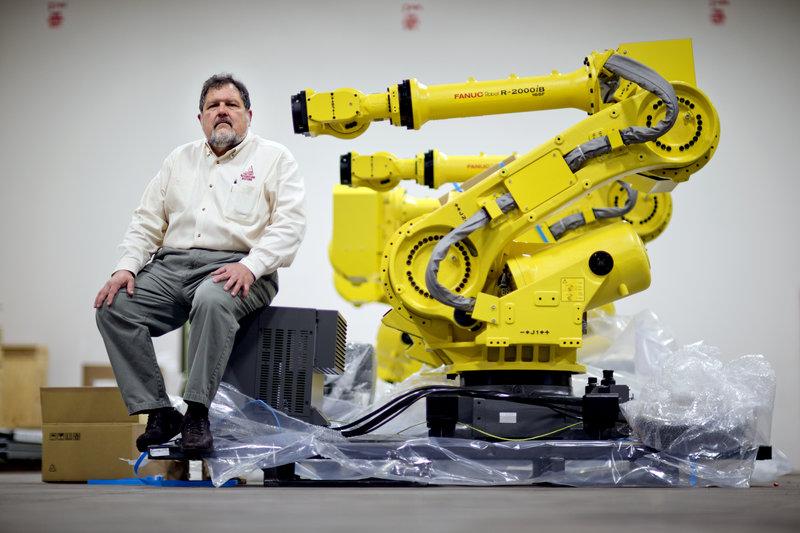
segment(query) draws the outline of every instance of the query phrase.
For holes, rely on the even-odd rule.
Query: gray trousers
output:
[[[157,361],[152,339],[182,326],[188,318],[190,323],[188,345],[188,376],[183,397],[187,401],[197,402],[209,406],[216,392],[230,355],[240,319],[254,311],[269,305],[277,292],[277,272],[261,277],[252,284],[246,298],[241,298],[241,291],[235,298],[222,289],[226,282],[213,283],[211,273],[223,265],[239,261],[245,253],[195,249],[185,250],[162,248],[135,278],[134,296],[129,296],[124,287],[117,293],[111,306],[103,305],[97,309],[96,318],[120,391],[130,414],[171,405]]]

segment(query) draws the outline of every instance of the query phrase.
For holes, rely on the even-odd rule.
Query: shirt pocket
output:
[[[238,222],[249,223],[255,222],[258,217],[257,209],[261,192],[256,183],[241,181],[237,181],[231,188],[225,203],[224,214],[227,219]]]

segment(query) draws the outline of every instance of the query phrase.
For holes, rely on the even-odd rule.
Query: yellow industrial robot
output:
[[[365,156],[351,151],[340,158],[340,184],[335,187],[333,197],[333,234],[329,249],[329,257],[334,270],[334,285],[341,296],[357,306],[370,302],[386,302],[380,279],[380,267],[382,252],[390,236],[402,225],[412,219],[432,211],[441,205],[437,199],[411,197],[399,185],[402,180],[414,180],[417,184],[435,189],[451,182],[460,191],[460,184],[496,164],[512,161],[516,156],[477,155],[473,156],[449,156],[437,150],[430,150],[411,159],[401,159],[386,151]],[[645,243],[657,237],[668,225],[672,210],[671,193],[640,194],[623,180],[608,184],[586,195],[518,239],[525,242],[553,242],[622,219],[634,225],[637,233]],[[406,356],[407,338],[396,330],[380,326],[375,347],[378,365],[378,376],[385,381],[396,382],[419,370],[422,363]],[[613,304],[603,311],[613,311]]]
[[[426,86],[411,78],[391,87],[384,93],[365,95],[351,88],[316,94],[311,88],[291,97],[295,131],[311,136],[323,133],[350,139],[363,133],[372,121],[388,119],[392,124],[416,130],[429,120],[571,107],[589,112],[589,117],[513,161],[492,167],[466,183],[461,193],[449,195],[438,208],[401,226],[388,240],[381,263],[382,286],[390,308],[382,323],[401,331],[422,348],[413,354],[431,366],[444,366],[460,379],[461,387],[427,396],[427,416],[430,435],[471,437],[501,433],[508,439],[553,428],[567,429],[553,403],[581,406],[583,438],[602,438],[613,432],[619,403],[625,399],[610,375],[578,400],[571,398],[571,375],[586,371],[575,359],[583,337],[587,311],[649,287],[651,271],[642,240],[629,223],[614,223],[556,243],[524,243],[518,238],[570,204],[606,184],[624,178],[641,193],[667,192],[705,166],[716,150],[720,122],[711,101],[695,86],[690,40],[634,43],[586,56],[583,67],[571,73],[460,84]]]

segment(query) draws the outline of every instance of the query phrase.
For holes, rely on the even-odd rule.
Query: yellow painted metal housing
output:
[[[334,286],[341,296],[356,306],[371,302],[386,301],[380,278],[380,266],[385,246],[393,232],[404,223],[432,211],[441,205],[437,199],[407,197],[402,187],[382,193],[368,188],[335,185],[333,198],[334,212],[333,234],[329,249],[329,259],[334,271]]]
[[[657,194],[667,192],[705,166],[716,150],[720,128],[716,111],[707,97],[696,88],[689,40],[653,43],[631,43],[614,50],[589,54],[583,68],[569,74],[482,82],[426,86],[413,79],[391,87],[386,94],[365,96],[349,88],[322,94],[307,90],[308,134],[328,133],[347,138],[361,134],[372,120],[390,119],[390,123],[416,129],[429,120],[569,107],[586,110],[590,116],[532,151],[485,170],[462,184],[463,192],[453,192],[409,217],[386,205],[404,205],[395,189],[374,194],[370,199],[351,193],[370,206],[355,218],[383,221],[379,230],[360,239],[334,230],[334,240],[345,245],[332,247],[331,260],[350,282],[360,263],[369,264],[362,273],[375,273],[377,251],[385,243],[380,259],[381,287],[390,309],[382,323],[403,332],[411,339],[415,358],[432,366],[448,365],[448,371],[540,370],[581,372],[575,353],[582,343],[585,313],[646,288],[650,283],[649,264],[638,230],[656,236],[659,228],[645,228]],[[613,184],[623,178],[645,195],[642,211],[631,215],[628,223],[596,224],[577,236],[547,243],[526,238],[565,210],[584,209],[587,200],[618,203],[624,199]],[[667,115],[662,98],[621,77],[610,95],[607,90],[611,72],[604,65],[616,53],[648,63],[669,81],[678,99],[678,119],[671,129],[653,141],[625,144],[621,132],[631,127],[653,127]],[[462,309],[431,293],[425,278],[435,245],[475,214],[485,213],[488,221],[448,248],[439,265],[437,279],[451,294],[471,303]],[[412,172],[383,152],[371,160],[369,170],[381,180],[400,180],[400,174]],[[588,141],[607,138],[612,150],[589,158],[574,170],[564,158]],[[382,163],[392,174],[379,175]],[[498,200],[514,199],[508,208]],[[354,203],[343,211],[359,209]]]

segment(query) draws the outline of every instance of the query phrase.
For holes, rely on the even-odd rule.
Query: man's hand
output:
[[[102,306],[104,300],[109,307],[112,303],[115,296],[122,287],[126,287],[127,292],[131,297],[134,293],[134,277],[133,273],[127,270],[119,270],[114,272],[109,280],[98,293],[94,302],[94,307],[98,308]]]
[[[222,290],[230,291],[231,296],[236,296],[241,289],[241,298],[246,298],[249,293],[249,288],[255,280],[255,276],[247,267],[240,263],[231,263],[222,266],[210,274],[214,276],[213,282],[217,283],[228,280]]]

